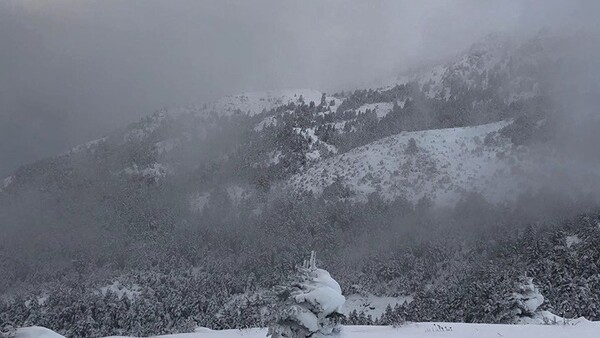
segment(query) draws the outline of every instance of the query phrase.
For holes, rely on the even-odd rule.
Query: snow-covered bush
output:
[[[288,285],[277,287],[278,302],[273,323],[269,328],[268,335],[273,338],[291,338],[322,337],[335,335],[340,332],[340,322],[343,317],[341,310],[346,298],[342,295],[340,286],[330,275],[327,271],[316,267],[315,253],[312,252],[310,261],[305,262],[302,266],[298,266],[296,273]]]
[[[16,329],[11,325],[5,325],[4,327],[0,328],[0,338],[12,338],[16,337]]]

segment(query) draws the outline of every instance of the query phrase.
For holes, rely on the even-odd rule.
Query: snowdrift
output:
[[[488,324],[442,323],[410,323],[398,328],[378,326],[347,326],[343,328],[340,338],[394,338],[398,337],[409,338],[437,337],[458,338],[528,338],[532,337],[559,338],[575,337],[580,338],[594,338],[600,336],[600,322],[592,322],[580,319],[565,324],[555,325],[510,325]],[[216,331],[202,328],[193,333],[159,336],[165,338],[262,338],[266,336],[267,330],[262,328],[242,330],[230,330]],[[38,327],[20,328],[17,333],[17,338],[65,338],[49,330]]]

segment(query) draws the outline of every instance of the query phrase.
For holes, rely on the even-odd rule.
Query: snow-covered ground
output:
[[[134,163],[132,167],[125,168],[122,173],[132,176],[145,178],[143,179],[153,180],[157,182],[165,177],[173,171],[166,165],[159,163],[154,163],[149,165],[145,167],[139,167]]]
[[[254,92],[248,92],[224,97],[209,105],[203,109],[203,112],[215,112],[222,115],[230,115],[234,113],[238,110],[245,114],[255,115],[260,113],[264,110],[269,110],[279,106],[294,102],[298,102],[300,96],[306,104],[313,100],[316,105],[320,103],[322,92],[310,89],[290,89],[288,90],[278,90]],[[339,100],[332,97],[327,97],[327,103],[335,99],[336,105]]]
[[[387,201],[402,196],[413,202],[426,195],[439,205],[452,204],[462,193],[471,191],[481,193],[491,201],[500,201],[531,186],[532,179],[525,174],[532,171],[530,167],[532,164],[526,148],[517,148],[507,139],[500,137],[496,132],[511,122],[506,121],[471,127],[405,132],[385,138],[319,162],[291,178],[287,183],[297,191],[310,191],[319,195],[324,189],[338,179],[355,193],[355,200],[363,200],[371,193],[378,193]]]
[[[392,111],[394,104],[390,102],[381,102],[377,103],[372,103],[363,105],[360,107],[356,109],[357,113],[363,113],[367,110],[369,110],[374,111],[377,115],[378,119],[380,119],[387,115],[390,111]],[[402,108],[404,105],[404,101],[400,101],[399,104]]]
[[[93,153],[98,146],[103,142],[107,141],[107,137],[106,136],[104,137],[81,144],[74,147],[67,152],[63,153],[63,155],[65,154],[78,153],[84,151],[90,151]]]
[[[14,180],[14,176],[10,176],[1,180],[0,181],[0,192],[1,192],[9,186]]]
[[[16,334],[16,338],[64,338],[64,336],[58,334],[46,328],[37,326],[32,326],[34,327],[18,328]]]
[[[600,336],[600,322],[591,322],[583,320],[575,320],[565,325],[561,324],[553,325],[510,325],[488,324],[444,323],[409,323],[397,328],[380,326],[344,326],[340,338],[434,338],[438,337],[453,338],[529,338],[533,337],[556,338],[595,338]],[[191,333],[159,336],[163,338],[265,338],[268,330],[260,328],[256,329],[215,331],[203,328],[198,328],[197,332]],[[47,329],[36,327],[18,329],[17,338],[65,338]]]
[[[136,298],[141,292],[139,286],[134,284],[128,287],[122,284],[118,281],[114,281],[113,283],[100,288],[100,292],[104,297],[109,291],[113,293],[119,298],[126,297],[132,300]]]

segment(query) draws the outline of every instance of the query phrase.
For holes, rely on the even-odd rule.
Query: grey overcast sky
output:
[[[495,31],[530,35],[544,27],[557,30],[574,29],[597,29],[598,1],[480,1],[358,1],[350,0],[296,1],[274,0],[270,1],[226,0],[204,1],[146,1],[1,0],[0,6],[0,177],[22,164],[59,153],[79,143],[99,137],[115,128],[136,120],[160,107],[202,103],[221,96],[247,90],[302,87],[330,91],[371,85],[380,80],[392,78],[403,70],[423,62],[441,60],[457,53],[482,36]]]

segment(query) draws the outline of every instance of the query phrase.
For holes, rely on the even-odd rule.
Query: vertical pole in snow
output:
[[[313,270],[317,269],[316,268],[316,254],[314,250],[312,251],[311,252],[310,265],[310,269]]]

